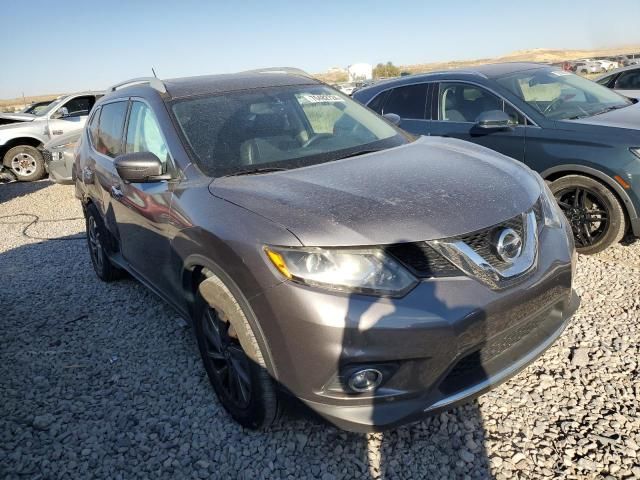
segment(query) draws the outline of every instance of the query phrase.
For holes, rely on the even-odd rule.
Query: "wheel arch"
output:
[[[187,300],[189,317],[193,318],[195,310],[196,295],[200,284],[204,281],[211,275],[218,277],[231,292],[237,301],[249,323],[258,343],[264,362],[269,373],[274,379],[278,379],[276,368],[266,337],[248,300],[231,276],[224,271],[216,262],[200,254],[193,254],[185,260],[182,275],[182,284],[183,292]]]
[[[631,221],[631,226],[637,224],[638,214],[636,209],[631,199],[624,189],[611,177],[599,170],[581,165],[563,165],[550,168],[540,173],[543,179],[553,181],[565,176],[572,175],[582,175],[592,178],[601,182],[610,189],[622,204],[624,212]],[[637,235],[640,233],[634,230],[634,234]]]
[[[9,166],[8,159],[4,159],[4,157],[9,150],[17,146],[30,146],[36,148],[43,146],[43,141],[37,137],[25,136],[14,138],[6,142],[4,145],[0,146],[0,157],[4,166]]]

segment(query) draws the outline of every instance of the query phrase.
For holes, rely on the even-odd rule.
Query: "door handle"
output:
[[[111,195],[112,197],[116,199],[120,199],[124,196],[122,190],[118,187],[120,186],[112,185],[110,189]]]

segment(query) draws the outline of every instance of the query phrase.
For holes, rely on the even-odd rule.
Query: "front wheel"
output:
[[[276,418],[279,410],[277,394],[274,383],[267,371],[257,340],[240,306],[230,291],[218,277],[211,276],[200,285],[194,321],[196,338],[207,375],[222,405],[239,424],[251,429],[267,428]],[[204,300],[203,293],[210,301]]]
[[[42,155],[36,147],[22,145],[14,147],[8,150],[4,157],[4,164],[8,166],[19,181],[34,181],[43,178],[46,172]]]
[[[577,251],[582,254],[595,254],[620,241],[624,235],[626,229],[625,214],[619,201],[610,189],[593,178],[578,175],[568,175],[551,183],[550,187],[560,207],[569,221],[573,232]]]

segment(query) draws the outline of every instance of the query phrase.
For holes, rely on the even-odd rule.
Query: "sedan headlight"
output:
[[[540,198],[544,220],[544,226],[552,228],[558,228],[562,227],[562,223],[560,215],[564,215],[563,214],[558,205],[553,194],[544,180],[539,175],[538,178],[541,190],[541,194]]]
[[[269,259],[283,276],[299,283],[334,290],[374,295],[402,296],[415,286],[417,280],[402,266],[379,249],[341,249],[309,248],[289,248],[267,247],[265,251]]]

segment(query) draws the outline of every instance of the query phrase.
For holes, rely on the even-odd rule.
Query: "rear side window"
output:
[[[98,142],[99,122],[100,113],[101,109],[99,107],[93,114],[87,127],[91,141],[92,146],[95,148]]]
[[[624,90],[627,89],[640,89],[640,69],[638,70],[634,70],[622,72],[616,80],[615,84],[615,88]]]
[[[88,115],[95,102],[95,96],[91,95],[92,96],[87,96],[77,97],[70,100],[64,104],[62,108],[66,108],[68,113],[66,117],[73,117],[84,116]]]
[[[384,113],[393,113],[398,115],[404,119],[425,119],[425,114],[427,91],[427,83],[399,87],[392,90],[384,106]]]
[[[128,102],[123,101],[106,104],[102,106],[99,123],[99,131],[96,146],[97,151],[112,158],[114,158],[122,153],[122,137],[124,122],[126,114]]]

